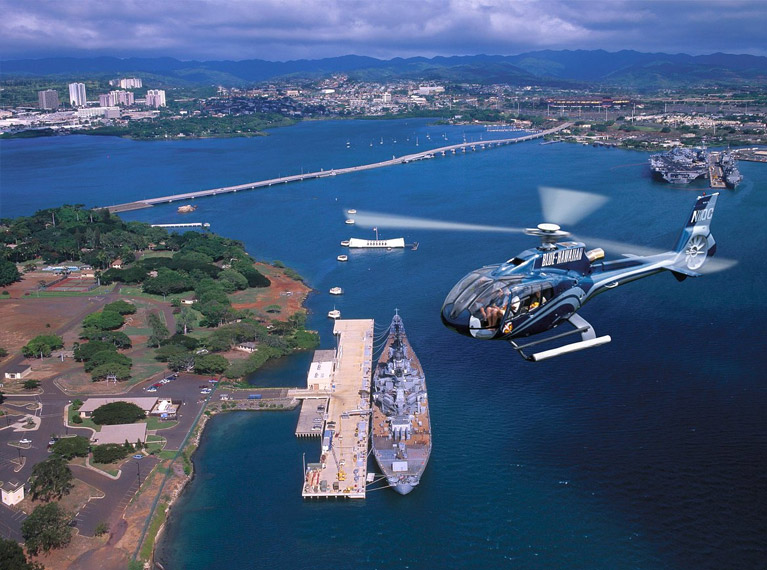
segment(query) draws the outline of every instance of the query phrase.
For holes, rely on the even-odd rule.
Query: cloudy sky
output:
[[[0,60],[61,56],[173,57],[184,60],[259,59],[278,61],[319,58],[353,54],[388,59],[395,57],[488,54],[511,55],[539,49],[595,49],[698,54],[721,52],[767,56],[767,0],[114,0],[0,0]]]

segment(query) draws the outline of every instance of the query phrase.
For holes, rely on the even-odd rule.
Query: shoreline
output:
[[[295,399],[291,399],[291,405],[274,408],[257,407],[250,407],[243,409],[230,409],[209,410],[208,408],[213,401],[211,397],[202,409],[200,419],[192,426],[191,433],[196,432],[192,440],[188,441],[179,451],[178,456],[187,456],[191,467],[190,473],[179,477],[179,484],[172,492],[162,515],[162,520],[154,536],[146,534],[137,546],[137,554],[146,543],[151,540],[152,547],[148,558],[145,562],[150,563],[150,568],[154,568],[156,563],[155,558],[158,545],[164,537],[164,533],[172,514],[173,509],[190,483],[194,480],[196,473],[194,457],[199,448],[209,422],[212,418],[220,414],[238,412],[246,413],[261,412],[277,412],[294,411],[299,404]],[[146,515],[149,522],[157,516],[157,512],[154,510]],[[163,492],[164,486],[161,486],[158,495]],[[271,400],[259,400],[260,404]],[[236,390],[246,390],[242,388],[232,388]],[[172,460],[168,467],[171,467],[174,462]],[[280,398],[272,401],[277,401],[285,399]],[[193,445],[191,452],[187,450]],[[136,557],[137,561],[142,558]]]

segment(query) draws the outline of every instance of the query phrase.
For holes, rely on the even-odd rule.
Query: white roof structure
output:
[[[137,440],[146,441],[146,431],[147,423],[143,423],[108,425],[102,426],[101,431],[93,434],[91,441],[96,444],[124,444],[126,440],[134,445]]]

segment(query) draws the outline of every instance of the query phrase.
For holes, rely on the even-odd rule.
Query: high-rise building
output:
[[[110,97],[110,105],[106,106],[122,105],[129,106],[134,104],[134,94],[129,91],[116,90],[109,93]]]
[[[139,78],[120,78],[119,81],[119,87],[123,89],[142,88],[142,80]]]
[[[69,89],[69,93],[70,103],[73,107],[81,107],[85,106],[87,102],[85,86],[83,83],[72,83],[68,85]]]
[[[110,107],[114,106],[114,101],[111,93],[99,94],[99,107]]]
[[[42,109],[54,109],[58,108],[59,104],[59,99],[57,91],[49,89],[47,90],[39,91],[38,93],[39,107]]]
[[[146,105],[152,107],[157,108],[166,106],[166,99],[164,90],[148,90],[146,96]]]

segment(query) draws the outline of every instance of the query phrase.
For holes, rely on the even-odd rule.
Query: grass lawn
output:
[[[146,539],[144,543],[141,547],[139,557],[143,560],[148,560],[152,552],[156,536],[159,529],[165,520],[165,515],[167,508],[167,503],[163,501],[159,504],[146,534]]]
[[[104,472],[116,477],[120,471],[118,465],[114,463],[106,464],[102,464],[91,462],[91,466]]]
[[[79,292],[50,291],[36,292],[29,292],[26,296],[45,297],[71,297],[94,296],[104,295],[110,292],[113,286],[101,286],[89,291]]]
[[[166,250],[151,250],[142,252],[141,259],[162,257],[166,258],[170,258],[177,252]]]
[[[149,416],[146,420],[148,430],[159,430],[166,429],[174,427],[178,425],[178,421],[161,421],[159,417],[153,416]]]
[[[167,441],[163,437],[154,435],[148,435],[146,441],[147,451],[150,453],[160,453]]]
[[[69,423],[70,427],[78,427],[76,428],[84,427],[91,428],[98,432],[100,431],[101,426],[94,423],[92,419],[88,418],[82,418],[82,423],[74,423],[72,420],[72,415],[70,415],[70,419]]]
[[[157,454],[158,457],[163,460],[171,460],[177,455],[178,451],[176,450],[165,450],[167,451],[162,451]]]

